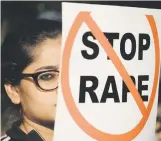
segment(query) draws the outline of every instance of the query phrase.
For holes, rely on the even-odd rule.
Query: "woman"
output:
[[[60,56],[61,40],[61,22],[45,21],[38,20],[22,27],[17,31],[7,37],[6,38],[2,46],[2,91],[4,87],[3,97],[6,99],[2,99],[2,108],[7,109],[3,105],[7,98],[9,98],[8,101],[13,108],[18,110],[20,120],[14,123],[13,124],[11,129],[7,131],[5,136],[0,140],[5,141],[53,141],[53,133],[55,116],[57,99],[57,94],[59,71]],[[6,94],[5,96],[4,91]]]

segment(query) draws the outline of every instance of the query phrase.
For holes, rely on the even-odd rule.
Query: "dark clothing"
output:
[[[14,123],[13,122],[12,128],[6,132],[6,135],[1,138],[1,141],[44,141],[42,137],[41,137],[39,133],[34,130],[31,131],[27,134],[24,133],[19,127],[21,122],[19,121]]]

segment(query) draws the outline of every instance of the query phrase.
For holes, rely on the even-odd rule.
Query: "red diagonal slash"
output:
[[[63,54],[62,65],[62,76],[61,74],[62,89],[65,102],[71,115],[73,119],[83,131],[87,133],[90,136],[99,141],[130,141],[136,137],[141,131],[146,123],[150,114],[154,101],[155,98],[158,81],[159,74],[160,60],[160,54],[159,41],[158,34],[155,22],[153,16],[146,16],[148,20],[153,34],[155,49],[155,72],[153,86],[152,91],[147,110],[135,86],[128,73],[110,44],[96,23],[91,17],[89,12],[80,12],[77,16],[71,28],[68,36],[66,40]],[[129,89],[140,110],[142,114],[142,118],[136,126],[131,130],[123,134],[112,134],[103,132],[97,129],[90,124],[81,114],[76,106],[76,105],[72,97],[72,94],[70,89],[69,80],[69,61],[73,44],[75,38],[77,33],[83,22],[85,22],[91,30],[91,31],[96,38],[100,43],[101,45],[109,56],[111,60]]]

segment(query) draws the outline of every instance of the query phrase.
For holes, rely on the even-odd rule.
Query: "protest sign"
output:
[[[155,126],[157,111],[158,89],[160,65],[160,50],[161,28],[161,11],[152,9],[137,8],[113,6],[84,4],[63,3],[62,9],[63,27],[62,59],[57,112],[55,130],[54,141],[76,140],[79,141],[141,141],[155,141]]]

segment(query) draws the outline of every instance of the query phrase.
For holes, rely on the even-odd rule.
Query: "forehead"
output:
[[[39,68],[45,66],[57,66],[55,67],[59,68],[60,61],[61,49],[61,36],[57,37],[59,38],[53,39],[47,39],[40,44],[35,50],[34,56],[34,60],[30,65],[25,68],[24,72],[29,72],[27,73],[31,72],[32,73]]]

